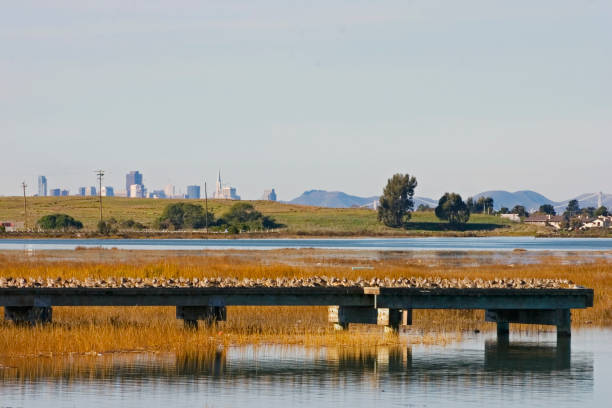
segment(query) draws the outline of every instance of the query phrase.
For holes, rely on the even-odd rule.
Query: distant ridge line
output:
[[[482,197],[492,197],[494,201],[494,207],[496,211],[503,207],[511,208],[517,205],[523,205],[529,212],[537,211],[540,206],[546,204],[553,205],[558,213],[563,212],[571,199],[577,199],[581,208],[590,207],[597,207],[599,198],[599,192],[593,193],[584,193],[570,199],[559,201],[554,201],[535,191],[529,190],[521,190],[513,192],[502,190],[490,190],[473,195],[475,199]],[[348,194],[341,191],[329,191],[317,189],[313,189],[304,192],[299,196],[287,202],[293,204],[333,208],[344,208],[368,206],[379,200],[379,196],[362,197]],[[426,197],[415,196],[415,209],[421,204],[433,207],[437,205],[438,200]],[[602,204],[612,210],[612,193],[601,194]],[[468,198],[466,194],[464,201]]]

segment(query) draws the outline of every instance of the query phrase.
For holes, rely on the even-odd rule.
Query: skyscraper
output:
[[[264,190],[263,197],[262,195],[262,200],[272,201],[276,201],[277,199],[276,193],[274,188],[270,190]]]
[[[201,195],[200,190],[200,186],[196,185],[189,185],[191,186],[187,186],[187,191],[186,198],[191,199],[200,199]]]
[[[213,194],[213,198],[219,199],[240,200],[240,196],[238,196],[236,192],[236,188],[226,185],[224,186],[221,180],[220,171],[219,171],[218,178],[216,184],[216,189]]]
[[[143,178],[143,175],[137,171],[130,171],[126,176],[126,192],[128,197],[131,197],[131,186],[134,185],[139,185],[141,186],[140,190],[143,190],[142,182]]]
[[[38,176],[38,195],[41,196],[47,196],[47,180],[46,176],[42,175]]]

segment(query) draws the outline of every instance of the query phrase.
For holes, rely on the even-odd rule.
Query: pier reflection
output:
[[[564,340],[552,345],[543,345],[535,343],[486,340],[484,348],[484,359],[482,351],[445,348],[420,349],[416,354],[411,346],[383,347],[368,349],[339,348],[309,349],[294,347],[246,347],[227,350],[219,348],[195,353],[169,354],[135,353],[63,358],[0,359],[0,377],[4,380],[34,380],[42,378],[67,379],[126,379],[139,380],[153,378],[171,381],[200,377],[210,379],[240,379],[274,377],[281,381],[291,378],[311,378],[324,375],[329,382],[334,378],[361,377],[377,378],[383,376],[392,381],[402,381],[408,378],[426,378],[430,380],[471,375],[484,376],[494,374],[506,376],[523,373],[538,373],[576,369],[583,373],[591,373],[592,379],[593,361],[586,356],[572,360],[570,341]]]

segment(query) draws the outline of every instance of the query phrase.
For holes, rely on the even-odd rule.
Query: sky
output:
[[[393,173],[409,173],[419,180],[416,195],[437,198],[448,190],[467,196],[486,190],[535,190],[556,201],[587,192],[612,190],[612,1],[588,1],[372,1],[265,1],[56,0],[52,2],[0,0],[0,152],[0,195],[18,195],[23,180],[35,194],[37,175],[47,175],[49,188],[76,188],[96,184],[95,169],[105,169],[104,184],[124,189],[126,172],[140,170],[149,191],[172,183],[183,191],[188,184],[213,185],[220,168],[223,180],[233,185],[244,199],[259,199],[264,189],[275,188],[280,200],[289,200],[310,189],[336,190],[363,196],[378,195]]]

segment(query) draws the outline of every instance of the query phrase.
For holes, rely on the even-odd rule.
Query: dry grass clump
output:
[[[595,290],[594,308],[575,310],[572,317],[574,325],[612,326],[612,264],[604,259],[592,263],[564,264],[549,258],[545,263],[527,265],[489,265],[483,266],[463,265],[455,259],[448,263],[440,262],[430,267],[415,258],[369,259],[365,261],[360,257],[328,258],[318,256],[315,251],[291,252],[286,263],[281,257],[259,252],[234,254],[230,253],[213,254],[209,253],[169,256],[162,259],[144,252],[129,251],[122,261],[110,261],[97,253],[89,259],[56,260],[48,261],[35,257],[24,257],[19,253],[0,253],[0,277],[19,277],[38,279],[108,279],[112,277],[186,279],[220,278],[249,279],[306,279],[315,276],[334,276],[342,279],[355,280],[414,278],[470,280],[524,280],[537,279],[566,280]],[[204,348],[241,344],[261,344],[265,343],[309,345],[370,346],[408,341],[406,336],[394,337],[382,335],[379,327],[362,331],[334,332],[328,325],[326,307],[228,307],[228,320],[215,328],[202,328],[196,331],[184,329],[181,321],[176,320],[174,307],[140,307],[72,308],[54,307],[52,325],[33,328],[16,326],[9,322],[0,322],[0,353],[23,356],[78,353],[104,353],[129,350],[148,351],[195,352]],[[494,324],[484,322],[483,311],[461,310],[414,310],[412,332],[420,335],[409,341],[441,341],[455,337],[465,330],[494,330]],[[373,269],[352,270],[352,265],[367,265]]]

